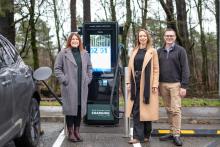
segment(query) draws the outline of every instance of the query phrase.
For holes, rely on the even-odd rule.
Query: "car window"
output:
[[[18,57],[18,53],[15,50],[15,49],[11,43],[1,35],[0,36],[0,64],[3,64],[1,65],[0,66],[10,65],[15,63]]]
[[[7,65],[10,65],[14,63],[14,61],[9,55],[6,51],[6,50],[2,45],[0,41],[0,66],[3,67]]]
[[[5,65],[4,61],[3,56],[3,52],[2,49],[3,51],[2,46],[0,43],[0,68],[4,63]]]

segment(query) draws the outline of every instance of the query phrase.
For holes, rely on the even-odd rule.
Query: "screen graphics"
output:
[[[93,72],[111,72],[111,35],[90,35],[90,55],[93,68]]]

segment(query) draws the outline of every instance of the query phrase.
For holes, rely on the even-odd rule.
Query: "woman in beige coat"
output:
[[[131,144],[142,142],[148,142],[151,136],[152,126],[151,121],[158,120],[159,116],[159,111],[158,92],[159,68],[157,51],[152,47],[152,40],[150,34],[146,30],[142,29],[138,33],[136,45],[131,54],[128,66],[128,78],[126,82],[127,83],[128,97],[128,101],[126,115],[128,118],[132,113],[133,117],[133,138],[128,142]]]
[[[83,49],[82,42],[80,36],[76,33],[71,33],[67,41],[66,48],[61,50],[57,56],[54,67],[55,75],[58,79],[61,85],[61,93],[63,105],[63,112],[65,116],[66,121],[68,130],[68,139],[73,142],[83,141],[80,136],[79,131],[81,119],[86,113],[87,100],[88,94],[88,85],[92,78],[92,67],[89,55],[85,49]]]

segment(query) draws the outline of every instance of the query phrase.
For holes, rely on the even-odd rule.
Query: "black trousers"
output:
[[[68,115],[65,116],[67,127],[74,127],[72,126],[76,127],[80,127],[81,119],[81,107],[79,104],[77,114],[76,116]]]
[[[152,130],[152,122],[150,121],[140,121],[140,97],[139,93],[140,89],[138,88],[137,87],[136,97],[134,99],[134,103],[132,111],[133,117],[133,138],[136,139],[137,139],[142,142],[143,140],[144,142],[144,138],[149,138],[151,134]]]

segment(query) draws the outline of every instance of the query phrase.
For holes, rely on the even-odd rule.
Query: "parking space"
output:
[[[73,143],[67,140],[63,133],[63,123],[59,122],[58,123],[52,122],[42,122],[42,128],[44,132],[40,139],[40,143],[39,143],[38,147],[134,147],[174,147],[172,141],[167,141],[163,142],[159,141],[158,136],[153,136],[150,142],[146,143],[131,145],[127,143],[129,139],[124,137],[123,120],[120,120],[119,126],[89,126],[82,123],[81,130],[81,135],[84,140],[83,142]],[[220,147],[220,137],[203,137],[197,136],[191,137],[187,136],[183,136],[182,139],[184,143],[183,147]],[[188,129],[190,128],[205,129],[203,128],[212,129],[210,130],[220,128],[220,124],[211,124],[213,125],[207,124],[183,124],[183,129]],[[153,128],[158,129],[166,129],[168,124],[164,123],[153,123]],[[13,142],[9,142],[5,147],[15,147]]]
[[[73,143],[69,141],[68,141],[66,137],[61,135],[61,138],[55,138],[57,139],[53,142],[53,147],[134,147],[174,147],[172,141],[160,142],[158,136],[156,136],[152,137],[150,142],[149,143],[145,143],[130,145],[127,143],[129,139],[124,137],[123,130],[121,126],[120,125],[116,127],[104,126],[88,126],[83,124],[82,126],[81,133],[82,131],[81,136],[82,136],[84,140],[83,142]],[[184,143],[183,147],[220,147],[220,138],[218,137],[197,137],[193,136],[195,137],[182,137],[182,139]],[[162,123],[154,123],[154,128],[160,128],[162,129],[167,127],[168,126]],[[203,125],[196,125],[201,128],[202,128],[202,126],[208,127],[209,126],[211,130],[212,129],[216,128],[220,125]],[[184,129],[186,126],[186,128],[193,127],[193,125],[184,125]],[[57,140],[62,140],[62,142],[57,142],[57,144],[54,144]]]

